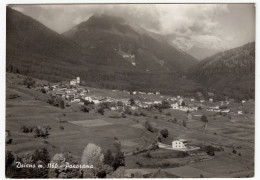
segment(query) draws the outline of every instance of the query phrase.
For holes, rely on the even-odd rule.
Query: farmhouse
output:
[[[186,143],[187,145],[187,140],[183,139],[179,139],[179,140],[172,141],[172,148],[175,149],[183,149],[187,148]]]

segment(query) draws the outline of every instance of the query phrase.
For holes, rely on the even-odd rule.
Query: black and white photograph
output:
[[[255,178],[255,139],[255,119],[256,49],[256,3],[250,3],[143,3],[54,3],[19,4],[9,3],[5,5],[6,12],[5,59],[1,60],[5,82],[3,101],[5,101],[4,116],[5,126],[0,130],[6,133],[2,153],[5,157],[5,178],[25,178],[167,178]]]

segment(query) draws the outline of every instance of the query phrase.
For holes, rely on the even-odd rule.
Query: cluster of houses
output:
[[[205,110],[210,111],[218,112],[229,113],[230,111],[231,110],[227,108],[223,108],[225,109],[218,107],[220,106],[216,106],[214,107],[209,107]]]
[[[152,106],[156,104],[161,104],[163,100],[149,100],[145,98],[141,101],[136,99],[134,105],[130,103],[130,99],[118,99],[114,98],[97,96],[93,95],[89,95],[89,90],[84,87],[80,86],[80,77],[76,77],[76,78],[69,81],[70,82],[65,82],[57,84],[49,85],[44,85],[43,88],[45,91],[51,94],[62,98],[72,103],[76,103],[84,105],[84,99],[97,105],[101,103],[105,103],[106,102],[112,104],[111,110],[119,110],[120,108],[124,108],[128,107],[133,110],[137,110],[139,108],[147,108]],[[196,103],[194,98],[190,98],[190,100],[189,104],[185,103],[189,101],[189,99],[185,99],[178,95],[178,96],[165,99],[170,103],[170,107],[173,109],[188,112],[197,111],[200,104]],[[207,107],[206,110],[209,111],[229,113],[230,109],[224,107],[230,103],[229,101],[221,101],[221,106]],[[125,90],[123,92],[128,94],[139,95],[160,95],[160,92],[150,92],[134,91],[131,93]],[[213,102],[213,98],[209,98],[208,102]],[[203,104],[206,100],[199,100],[199,102]],[[242,111],[239,111],[238,114],[243,114]],[[246,101],[244,100],[240,103],[245,103]],[[160,96],[161,99],[164,97]],[[116,89],[112,91],[117,91]]]
[[[137,94],[144,95],[160,95],[160,92],[145,92],[137,91],[133,91],[132,94],[135,95],[139,95]]]

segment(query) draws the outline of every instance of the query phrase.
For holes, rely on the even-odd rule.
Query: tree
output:
[[[43,148],[39,150],[37,149],[32,156],[33,160],[35,163],[40,160],[41,161],[46,165],[50,162],[50,158],[49,153],[46,148]]]
[[[65,109],[65,105],[64,100],[63,101],[60,97],[59,102],[59,106],[61,109]]]
[[[168,101],[164,99],[163,101],[162,99],[161,107],[160,108],[166,109],[167,108],[171,108],[171,106],[169,102],[170,101]]]
[[[110,166],[113,166],[114,158],[110,149],[109,149],[105,152],[104,157],[104,164],[106,164]]]
[[[121,150],[121,143],[119,142],[115,142],[114,145],[115,151],[114,162],[113,166],[114,170],[115,170],[121,166],[124,166],[125,164],[125,159],[124,154]]]
[[[132,97],[129,101],[131,106],[134,106],[135,105],[135,101]]]
[[[93,165],[94,168],[90,169],[84,169],[84,175],[88,176],[89,175],[95,177],[97,177],[98,172],[102,171],[102,168],[104,164],[104,156],[100,147],[92,143],[89,143],[85,148],[82,154],[81,160],[82,164],[89,165]]]
[[[168,130],[166,129],[164,129],[160,131],[161,135],[165,138],[167,138],[169,134]]]
[[[96,111],[102,115],[104,115],[104,108],[100,107],[101,108],[97,108],[99,109]]]
[[[184,118],[183,123],[183,127],[187,127],[186,120]]]
[[[66,152],[64,153],[59,153],[55,154],[50,162],[50,164],[56,166],[54,167],[49,169],[49,170],[48,174],[49,178],[79,178],[81,174],[80,173],[80,169],[78,168],[68,168],[65,166],[70,165],[74,165],[79,164],[78,162],[71,153]]]
[[[201,121],[204,122],[204,129],[206,130],[208,122],[208,120],[206,116],[204,115],[201,116]]]
[[[183,100],[181,103],[181,106],[186,106],[186,104]]]
[[[112,167],[114,171],[121,166],[124,166],[125,164],[125,158],[123,152],[121,150],[121,143],[119,141],[115,141],[115,144],[114,142],[112,150],[108,149],[105,154],[104,157],[104,163]]]
[[[85,112],[89,112],[89,110],[87,106],[86,105],[82,105],[81,107],[81,111]]]
[[[215,148],[211,146],[206,146],[206,153],[210,156],[214,156],[215,154]]]
[[[6,154],[5,162],[6,172],[9,166],[10,167],[13,163],[15,159],[14,155],[13,154],[11,151],[7,151]]]

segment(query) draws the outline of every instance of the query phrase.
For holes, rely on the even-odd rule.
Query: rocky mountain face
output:
[[[128,55],[132,55],[133,60],[128,62],[134,62],[133,66],[136,66],[136,69],[148,71],[166,71],[168,72],[181,71],[197,63],[197,60],[188,54],[180,51],[169,45],[166,40],[165,40],[157,34],[146,31],[135,25],[128,24],[124,19],[105,15],[93,15],[86,21],[81,23],[67,32],[64,33],[65,36],[74,41],[84,48],[89,53],[97,55],[105,60],[108,59],[119,58],[120,55],[122,60]]]

